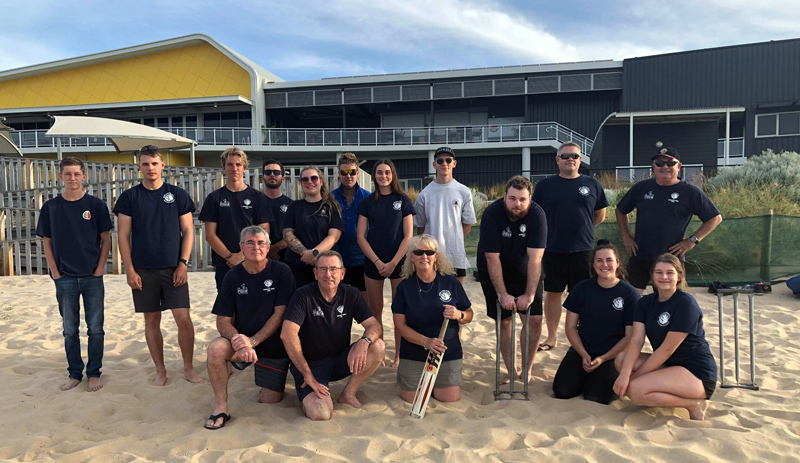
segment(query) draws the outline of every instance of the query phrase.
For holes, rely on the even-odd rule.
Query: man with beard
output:
[[[272,210],[273,221],[269,223],[270,242],[271,241],[268,258],[272,260],[283,260],[287,244],[283,237],[283,227],[285,220],[285,214],[289,205],[293,200],[282,193],[282,184],[285,179],[285,171],[281,162],[273,159],[263,162],[262,178],[264,186],[264,193],[267,198],[268,207]]]
[[[485,296],[488,316],[493,319],[501,316],[500,350],[509,375],[502,384],[509,382],[511,373],[510,362],[517,349],[511,345],[511,318],[515,312],[521,314],[521,333],[525,333],[528,310],[530,315],[527,375],[529,381],[542,324],[542,289],[540,284],[541,264],[547,237],[547,225],[544,212],[539,206],[531,201],[532,185],[529,179],[519,175],[513,177],[507,182],[504,198],[497,200],[487,207],[483,214],[477,251],[477,264],[481,286]],[[497,309],[498,301],[502,309],[499,314]],[[521,373],[513,372],[518,377],[524,377]]]

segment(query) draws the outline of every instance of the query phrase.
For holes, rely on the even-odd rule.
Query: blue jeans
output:
[[[76,277],[65,275],[55,281],[57,299],[59,306],[59,311],[63,320],[63,333],[68,364],[68,372],[71,379],[81,380],[83,375],[84,363],[82,359],[79,335],[80,319],[80,306],[79,299],[82,294],[88,338],[88,362],[86,370],[86,377],[100,377],[101,371],[104,346],[104,285],[102,276]]]

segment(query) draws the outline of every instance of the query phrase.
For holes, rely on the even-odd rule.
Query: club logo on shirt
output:
[[[519,236],[521,237],[525,237],[527,228],[525,224],[521,224],[519,227]]]
[[[581,186],[578,190],[579,194],[585,196],[589,195],[590,191],[588,187],[585,186]]]
[[[440,301],[444,302],[448,302],[452,300],[450,291],[444,290],[443,290],[439,292]]]
[[[658,324],[663,327],[668,325],[670,321],[670,314],[667,312],[665,312],[660,315],[659,316],[657,320]]]
[[[82,218],[85,220],[91,220],[91,212],[88,210],[87,210],[82,213]]]
[[[654,195],[652,191],[649,191],[648,193],[644,195],[644,199],[648,200],[652,200],[654,199]]]
[[[673,192],[672,194],[671,192],[670,198],[667,200],[673,203],[676,203],[680,201],[678,200],[679,194],[675,192]]]
[[[327,217],[328,215],[328,206],[326,205],[322,207],[320,211],[320,217]]]
[[[393,209],[397,211],[401,210],[402,203],[400,200],[393,202]]]
[[[249,292],[247,287],[244,283],[238,288],[237,289],[237,293],[240,295],[247,295]]]
[[[624,308],[624,301],[622,297],[616,297],[612,302],[612,306],[615,310],[620,311]]]
[[[246,198],[246,199],[243,200],[243,206],[241,206],[245,209],[249,209],[252,208],[251,204],[251,200]]]
[[[163,195],[163,201],[168,204],[170,204],[174,202],[175,201],[175,197],[174,196],[171,192],[168,192]]]
[[[312,315],[316,317],[324,317],[324,314],[322,310],[318,305],[312,312]]]
[[[512,233],[510,229],[510,227],[506,227],[502,232],[502,237],[505,238],[510,238],[512,237]]]
[[[222,207],[230,207],[230,205],[229,201],[225,198],[224,198],[220,201],[219,206]]]
[[[265,291],[270,292],[274,290],[276,288],[272,287],[273,283],[274,282],[270,279],[268,279],[264,281],[264,286],[266,287],[262,290]]]
[[[288,207],[285,203],[284,205],[281,205],[279,209],[281,213],[286,213]]]
[[[456,200],[453,200],[453,205],[456,207],[460,207],[460,201],[458,199],[454,199]]]
[[[345,306],[341,305],[336,308],[337,316],[336,314],[337,318],[341,318],[347,314],[345,313],[344,312],[344,307]]]

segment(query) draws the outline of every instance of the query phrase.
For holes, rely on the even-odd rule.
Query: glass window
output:
[[[757,136],[772,136],[776,135],[777,131],[777,115],[773,114],[768,115],[757,115]]]
[[[155,119],[153,118],[144,118],[143,120],[143,124],[147,126],[154,127],[155,127]]]
[[[221,113],[221,127],[231,128],[238,127],[238,113],[234,112],[229,113]]]
[[[239,112],[239,123],[238,127],[245,128],[251,128],[252,126],[252,117],[250,111],[245,111],[247,112]]]
[[[184,118],[180,116],[176,117],[172,117],[171,120],[171,124],[172,128],[180,128],[184,127],[184,122],[183,120]]]
[[[167,117],[161,117],[157,118],[157,128],[162,129],[168,129],[169,127],[169,118]]]
[[[220,113],[210,113],[204,115],[204,127],[220,127],[221,117]]]
[[[791,113],[783,113],[779,115],[778,123],[778,135],[796,135],[800,134],[800,112],[793,112]]]

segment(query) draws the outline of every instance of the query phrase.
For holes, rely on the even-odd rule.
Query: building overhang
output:
[[[177,107],[198,106],[207,107],[222,104],[233,104],[242,103],[252,107],[253,101],[240,95],[229,95],[227,96],[219,96],[175,99],[109,103],[61,106],[17,108],[0,109],[3,115],[23,114],[27,115],[70,112],[109,110],[140,109],[145,112],[148,108],[156,109],[167,109],[171,107]]]

